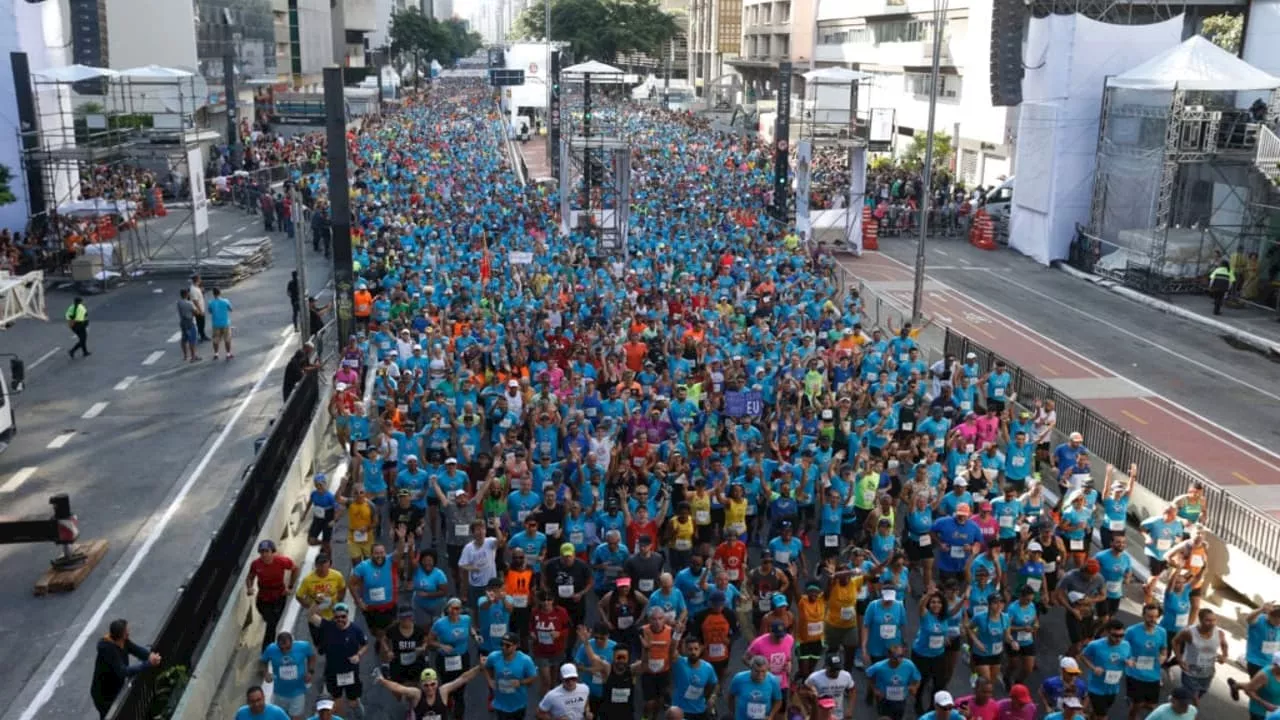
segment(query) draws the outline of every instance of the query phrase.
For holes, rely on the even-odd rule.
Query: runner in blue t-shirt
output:
[[[516,633],[509,633],[503,638],[501,650],[493,652],[486,657],[484,667],[493,691],[492,706],[499,720],[523,720],[527,709],[528,701],[528,687],[537,680],[537,670],[531,657],[518,650],[520,639]]]
[[[287,711],[291,717],[300,717],[304,712],[307,689],[315,670],[317,655],[309,641],[295,641],[290,632],[280,632],[275,642],[269,645],[262,654],[261,661],[265,667],[264,680],[269,683],[274,682],[272,703]]]
[[[768,661],[763,656],[754,656],[751,660],[749,669],[738,672],[731,681],[727,695],[728,707],[732,710],[734,720],[766,720],[775,716],[782,702],[782,694],[780,682],[768,669]]]

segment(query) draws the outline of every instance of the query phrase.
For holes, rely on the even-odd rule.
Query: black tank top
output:
[[[1045,563],[1056,563],[1059,558],[1059,552],[1057,543],[1052,539],[1046,543],[1042,543],[1042,561]]]
[[[611,603],[610,622],[621,632],[631,632],[635,630],[636,611],[637,607],[635,602],[631,599],[620,599],[616,594]]]
[[[601,713],[603,720],[634,720],[634,677],[629,667],[621,673],[615,671],[610,672],[604,683],[604,693]]]
[[[441,695],[438,690],[435,695],[434,702],[428,702],[426,692],[423,691],[417,703],[413,708],[413,712],[415,720],[442,720],[448,715],[448,707]]]

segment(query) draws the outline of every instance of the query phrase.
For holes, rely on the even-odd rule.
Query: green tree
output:
[[[912,169],[918,170],[923,168],[925,152],[927,145],[927,133],[923,130],[916,130],[911,143],[902,154],[902,161],[905,166]],[[933,167],[935,172],[948,167],[954,154],[951,137],[945,132],[935,130],[933,146]]]
[[[0,206],[10,204],[16,201],[16,197],[11,190],[11,171],[9,167],[5,165],[0,165]]]
[[[412,59],[417,63],[429,64],[433,60],[446,67],[453,66],[460,58],[470,56],[482,47],[482,40],[478,34],[467,30],[466,25],[458,20],[452,19],[442,22],[424,14],[417,7],[393,13],[388,31],[391,51],[398,56]]]
[[[662,10],[656,0],[551,0],[551,39],[569,44],[574,57],[579,60],[592,59],[613,64],[620,55],[641,51],[653,57],[660,57],[666,44],[679,34],[680,29],[674,16]],[[511,33],[513,39],[533,40],[546,37],[545,0],[536,0],[517,19]]]
[[[1202,20],[1200,34],[1204,37],[1228,52],[1238,56],[1242,47],[1243,33],[1243,14],[1222,13],[1206,17]]]

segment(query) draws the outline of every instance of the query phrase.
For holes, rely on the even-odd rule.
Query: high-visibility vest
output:
[[[372,294],[367,290],[357,290],[354,294],[354,314],[358,317],[367,317],[371,315],[372,307]]]

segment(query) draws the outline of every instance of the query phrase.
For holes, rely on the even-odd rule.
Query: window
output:
[[[789,41],[790,37],[787,35],[775,35],[773,45],[775,49],[775,54],[783,56],[789,55]]]
[[[777,11],[775,14],[779,23],[788,24],[791,22],[791,3],[789,2],[778,3]]]
[[[820,31],[819,44],[835,44],[866,43],[870,37],[867,28],[843,28],[841,29],[824,29]]]
[[[916,96],[929,97],[931,90],[931,75],[924,73],[909,73],[904,75],[906,92]],[[940,76],[941,85],[938,96],[942,99],[958,99],[960,94],[961,80],[960,76],[944,74]]]
[[[917,20],[908,20],[877,23],[874,27],[875,43],[895,42],[920,42],[928,40],[930,36],[931,21]]]

